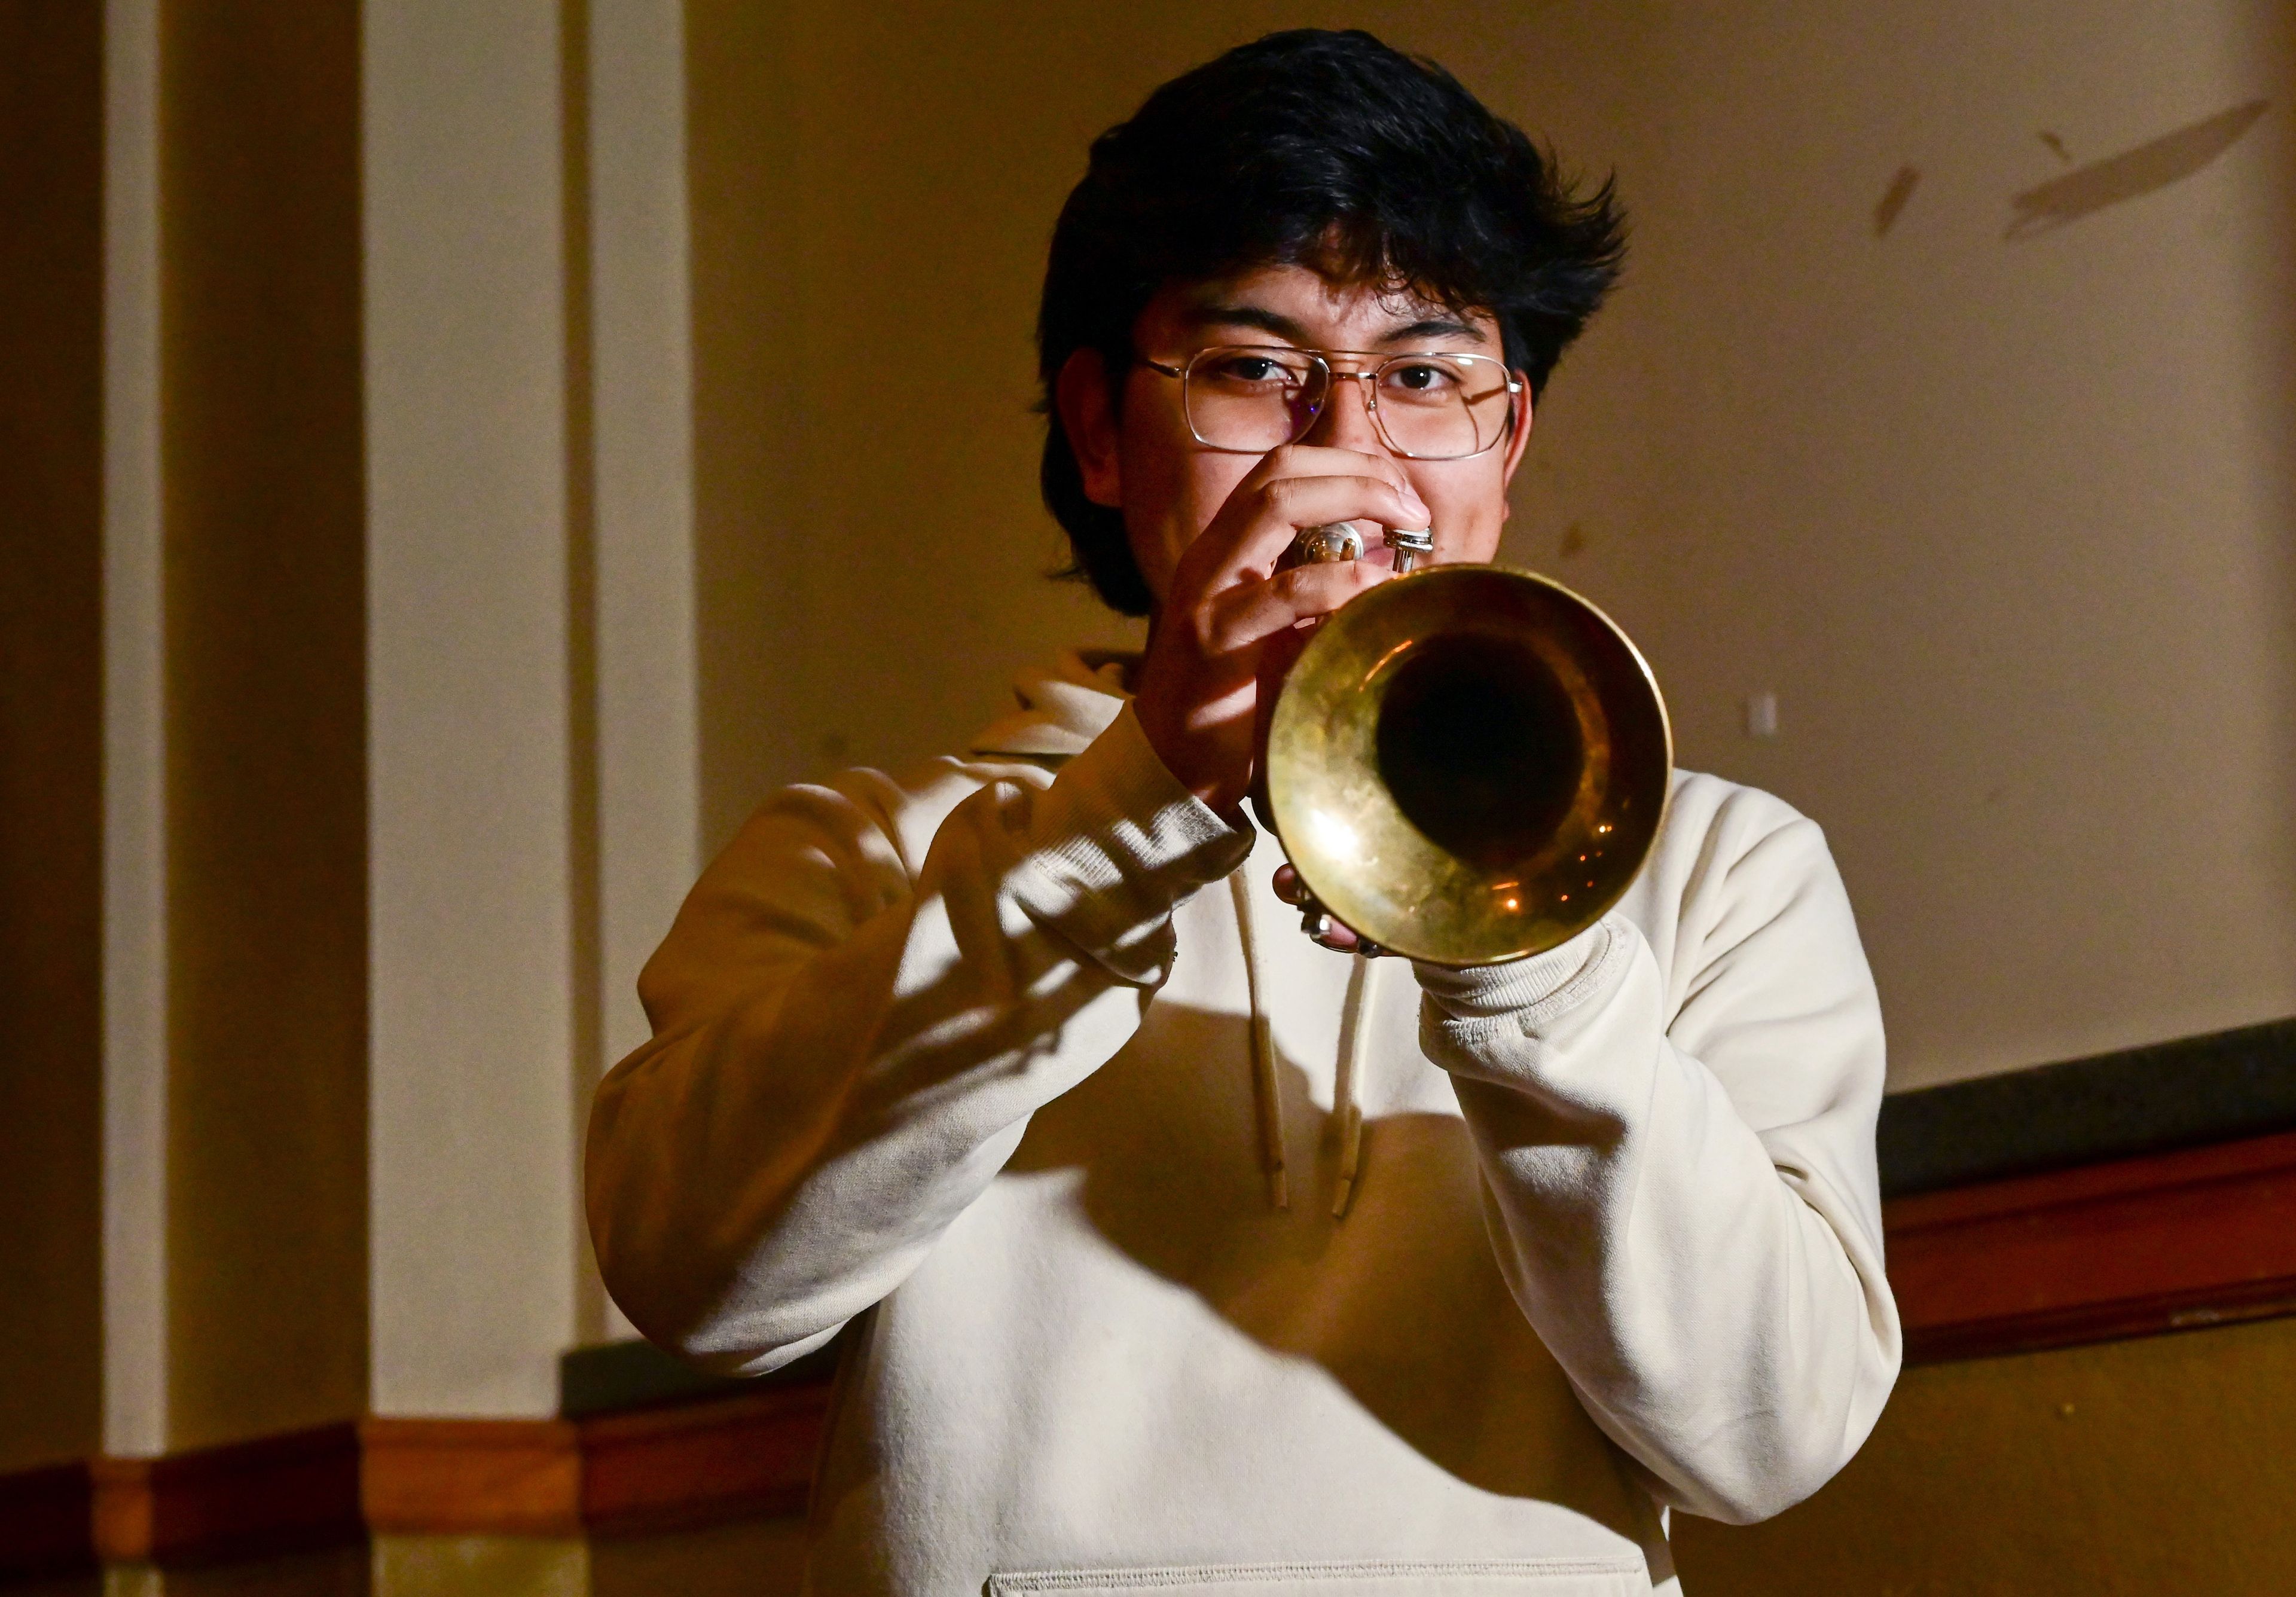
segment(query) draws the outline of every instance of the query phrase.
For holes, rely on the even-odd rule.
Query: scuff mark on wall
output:
[[[1909,201],[1920,179],[1919,169],[1908,164],[1900,167],[1875,207],[1874,220],[1875,237],[1886,235]]]
[[[2198,172],[2235,143],[2268,108],[2269,102],[2258,98],[2112,156],[2086,165],[2011,198],[2015,214],[2003,236],[2012,242],[2038,236],[2112,205],[2152,192]]]
[[[2041,130],[2037,133],[2038,139],[2063,162],[2069,165],[2072,163],[2073,158],[2068,147],[2059,135],[2051,130]]]

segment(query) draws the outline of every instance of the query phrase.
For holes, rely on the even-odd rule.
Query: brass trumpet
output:
[[[1626,634],[1592,602],[1545,577],[1492,565],[1445,565],[1411,572],[1365,592],[1320,623],[1286,676],[1267,723],[1261,813],[1316,904],[1379,949],[1453,968],[1496,963],[1554,948],[1599,920],[1633,883],[1657,838],[1669,793],[1673,744],[1666,707],[1649,667]],[[1352,558],[1322,528],[1302,559]],[[1390,534],[1402,570],[1425,535]]]

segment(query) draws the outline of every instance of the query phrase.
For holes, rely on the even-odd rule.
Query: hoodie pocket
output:
[[[1020,1572],[992,1576],[987,1585],[988,1597],[1032,1597],[1038,1593],[1060,1593],[1066,1597],[1136,1597],[1148,1593],[1168,1597],[1646,1597],[1652,1589],[1643,1560],[1630,1556],[1618,1559],[1562,1559],[1525,1560],[1308,1562],[1115,1569]]]

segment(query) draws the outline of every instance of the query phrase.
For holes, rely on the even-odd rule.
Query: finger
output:
[[[1243,479],[1242,487],[1257,487],[1283,478],[1335,475],[1362,475],[1383,478],[1402,490],[1411,490],[1410,478],[1397,461],[1384,455],[1335,446],[1293,444],[1269,452]]]
[[[1316,905],[1303,911],[1302,930],[1318,946],[1337,953],[1350,954],[1355,953],[1362,942],[1355,933]]]
[[[1425,526],[1431,519],[1426,504],[1406,484],[1352,472],[1319,478],[1279,478],[1256,490],[1242,525],[1216,545],[1217,561],[1212,569],[1212,586],[1248,569],[1269,570],[1304,528],[1319,528],[1339,520],[1375,520],[1379,527]]]
[[[1332,614],[1361,592],[1393,578],[1390,569],[1366,561],[1346,561],[1292,568],[1264,580],[1242,582],[1217,594],[1207,607],[1204,633],[1208,651],[1218,655],[1243,650],[1307,620]]]
[[[1210,528],[1182,558],[1195,593],[1209,594],[1274,572],[1302,528],[1345,521],[1365,521],[1391,526],[1414,520],[1418,512],[1383,480],[1359,477],[1288,479],[1269,486],[1252,504],[1240,525]]]
[[[1357,469],[1261,477],[1257,471],[1235,487],[1200,537],[1190,543],[1189,551],[1225,561],[1239,545],[1278,528],[1295,530],[1300,527],[1407,510],[1416,500],[1409,487],[1378,468],[1379,463],[1349,452],[1331,451],[1336,461]]]
[[[1281,627],[1259,640],[1257,688],[1265,709],[1277,694],[1312,635],[1312,628],[1296,624],[1287,627]]]
[[[1264,490],[1278,482],[1324,477],[1367,477],[1389,483],[1400,495],[1406,508],[1424,519],[1431,519],[1408,472],[1391,456],[1332,446],[1293,445],[1273,452],[1238,485],[1247,492]]]
[[[1201,591],[1211,591],[1247,571],[1270,569],[1302,528],[1363,519],[1385,526],[1426,527],[1432,516],[1406,479],[1390,465],[1349,451],[1324,450],[1318,454],[1354,466],[1355,471],[1292,473],[1258,481],[1247,477],[1183,557],[1183,572],[1196,578]]]

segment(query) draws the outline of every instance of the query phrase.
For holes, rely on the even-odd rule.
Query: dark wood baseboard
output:
[[[137,1562],[181,1565],[331,1545],[361,1534],[359,1440],[356,1422],[342,1422],[155,1458],[99,1457],[89,1465],[94,1487],[90,1531],[94,1554],[104,1563]]]
[[[1889,1273],[1906,1331],[1908,1362],[1964,1359],[2184,1330],[2296,1312],[2296,1134],[2284,1134],[1896,1199],[1884,1205]]]
[[[381,1534],[480,1534],[552,1536],[578,1536],[584,1527],[581,1508],[586,1446],[578,1427],[564,1421],[372,1418],[360,1421],[362,1519],[366,1530]]]
[[[639,1534],[738,1519],[799,1514],[804,1509],[828,1413],[830,1386],[818,1381],[656,1411],[594,1418],[582,1422],[581,1521],[598,1535]]]
[[[814,1384],[586,1421],[371,1418],[152,1458],[111,1457],[0,1475],[0,1582],[130,1562],[178,1568],[356,1543],[377,1535],[480,1535],[538,1537],[627,1534],[802,1511],[826,1413],[827,1386]]]

